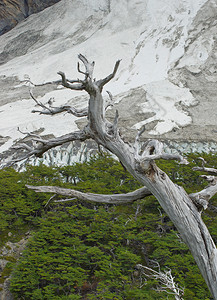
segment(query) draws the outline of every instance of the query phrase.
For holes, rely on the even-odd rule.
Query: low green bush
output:
[[[19,173],[11,169],[0,171],[0,214],[2,215],[1,230],[2,236],[8,232],[30,228],[35,230],[35,234],[31,237],[23,254],[13,271],[11,282],[11,290],[15,299],[35,300],[42,299],[171,299],[175,297],[165,292],[157,293],[156,288],[160,283],[146,278],[134,268],[138,263],[154,267],[153,261],[157,261],[160,265],[162,270],[170,268],[177,284],[185,288],[183,299],[188,300],[203,300],[211,299],[210,294],[190,252],[180,238],[178,233],[167,216],[162,210],[155,198],[151,196],[130,205],[120,206],[103,205],[74,201],[55,204],[51,202],[44,207],[51,195],[43,194],[37,194],[25,188],[25,184],[44,185],[58,185],[95,193],[125,193],[136,189],[141,186],[124,169],[119,163],[107,155],[99,155],[84,163],[60,168],[54,167],[50,168],[42,165],[35,167],[29,166],[25,172]],[[200,172],[192,172],[191,168],[200,163],[198,154],[188,156],[191,165],[184,166],[174,162],[159,161],[158,165],[167,172],[173,181],[183,186],[189,192],[195,192],[203,188],[207,183],[199,177]],[[215,210],[203,212],[203,217],[215,241],[217,241],[217,220]],[[204,155],[208,166],[212,167],[216,166],[216,154]],[[215,196],[210,203],[215,206],[217,200]]]

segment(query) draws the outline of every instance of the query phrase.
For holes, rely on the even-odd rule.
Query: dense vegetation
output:
[[[12,269],[11,290],[16,299],[36,300],[45,299],[174,299],[173,295],[156,291],[159,282],[147,278],[134,267],[139,263],[154,268],[157,261],[160,265],[161,269],[170,268],[176,281],[180,286],[185,288],[183,298],[187,300],[203,300],[211,299],[209,292],[193,258],[169,219],[164,213],[155,198],[151,196],[133,204],[122,206],[95,205],[74,200],[70,202],[55,203],[49,200],[52,195],[38,194],[25,188],[25,184],[43,185],[47,184],[75,188],[86,192],[103,193],[122,193],[134,190],[140,186],[123,168],[120,164],[107,155],[99,155],[84,163],[60,168],[41,165],[36,167],[29,166],[25,172],[19,173],[12,169],[0,170],[0,228],[1,246],[9,239],[13,241],[19,240],[26,231],[31,231],[31,237],[25,250],[18,262],[11,258],[4,271],[9,274]],[[171,178],[175,182],[182,186],[190,193],[201,189],[208,184],[197,176],[201,173],[191,171],[192,166],[199,165],[198,155],[190,154],[187,159],[192,163],[186,166],[171,162],[159,161],[159,165]],[[210,211],[203,212],[203,218],[217,244],[217,217],[214,209]],[[208,166],[216,167],[216,154],[203,154]],[[213,206],[217,206],[217,197],[211,200]],[[9,231],[12,235],[8,236]]]

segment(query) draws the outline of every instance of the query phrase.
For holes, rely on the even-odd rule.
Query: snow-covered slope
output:
[[[29,95],[26,80],[30,79],[36,86],[33,93],[42,101],[46,102],[53,96],[56,105],[68,102],[73,103],[77,106],[84,106],[87,100],[86,96],[78,92],[69,91],[51,84],[45,83],[59,79],[56,71],[64,71],[68,78],[77,78],[77,54],[81,53],[96,62],[95,77],[100,78],[110,73],[117,58],[122,60],[117,76],[106,88],[113,94],[115,101],[115,109],[119,108],[124,133],[130,140],[141,126],[147,123],[146,137],[159,136],[163,139],[201,141],[217,141],[216,94],[217,72],[216,68],[217,4],[216,0],[80,0],[62,0],[53,6],[37,14],[32,15],[9,32],[0,37],[0,133],[2,144],[0,151],[5,151],[19,138],[23,137],[17,128],[24,132],[41,129],[42,134],[60,135],[71,131],[81,125],[82,121],[77,122],[75,117],[67,114],[50,117],[31,113],[34,104]],[[108,114],[112,116],[112,109]]]

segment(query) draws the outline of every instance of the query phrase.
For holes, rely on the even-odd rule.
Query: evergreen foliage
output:
[[[136,202],[130,205],[116,206],[85,203],[75,201],[56,204],[51,202],[44,207],[51,195],[43,194],[37,194],[25,188],[25,184],[44,185],[57,185],[81,190],[85,192],[104,193],[125,193],[141,187],[123,168],[120,164],[107,155],[98,155],[87,162],[64,167],[28,166],[26,172],[20,173],[10,169],[0,171],[0,212],[1,220],[0,225],[1,241],[5,240],[9,231],[13,232],[13,239],[17,238],[24,232],[28,230],[34,231],[22,256],[17,263],[13,270],[11,282],[11,290],[16,299],[36,300],[69,299],[172,299],[175,297],[164,292],[158,293],[155,289],[159,283],[153,280],[145,279],[135,268],[137,263],[153,267],[156,260],[160,265],[161,269],[170,268],[177,284],[185,288],[183,299],[188,300],[210,300],[210,294],[202,277],[188,249],[180,239],[178,234],[172,223],[162,210],[156,199],[152,196]],[[201,172],[192,172],[191,167],[199,164],[198,155],[192,154],[188,156],[191,165],[180,165],[175,162],[167,161],[158,161],[159,166],[170,176],[172,180],[185,188],[189,193],[198,191],[207,184],[204,180],[198,177]],[[217,219],[215,211],[205,211],[203,217],[216,243],[217,241]],[[203,154],[208,167],[216,167],[216,155],[212,154]],[[213,206],[217,206],[217,196],[211,200]]]

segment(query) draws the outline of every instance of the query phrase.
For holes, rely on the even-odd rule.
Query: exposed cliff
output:
[[[13,240],[15,238],[11,235],[13,235],[10,231],[8,234],[8,238],[6,238],[6,240],[4,244],[0,249],[0,299],[3,300],[13,300],[14,298],[11,293],[9,289],[11,272],[12,272],[12,266],[8,267],[12,261],[14,264],[20,257],[27,243],[30,236],[28,231],[20,240],[16,242],[10,242],[11,236]]]
[[[216,96],[217,92],[216,49],[217,25],[216,27],[217,2],[212,0],[163,0],[126,1],[104,0],[62,0],[49,8],[31,16],[0,38],[0,152],[2,153],[13,145],[20,138],[24,137],[17,129],[18,125],[21,132],[31,132],[39,129],[42,134],[58,136],[76,130],[86,122],[68,114],[62,115],[48,116],[30,113],[35,105],[29,95],[28,80],[36,84],[33,94],[46,104],[50,98],[54,98],[54,105],[58,106],[67,103],[81,108],[87,105],[87,96],[46,82],[58,80],[57,72],[60,70],[65,72],[68,78],[77,78],[77,54],[81,52],[96,63],[94,76],[98,79],[110,73],[117,59],[122,59],[116,78],[110,82],[107,88],[113,95],[114,107],[108,111],[108,117],[114,118],[115,110],[119,109],[121,133],[129,140],[135,138],[138,129],[145,125],[147,130],[143,133],[143,138],[160,138],[174,144],[188,145],[183,151],[198,148],[194,143],[198,143],[200,149],[216,150],[217,139]]]
[[[38,0],[0,0],[0,35],[1,35],[5,33],[14,27],[18,23],[26,18],[30,15],[34,13],[36,13],[56,3],[61,0],[42,0],[44,1]]]

